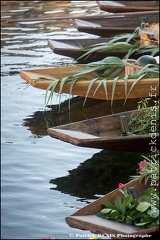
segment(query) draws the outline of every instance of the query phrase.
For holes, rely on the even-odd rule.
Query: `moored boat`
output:
[[[96,234],[102,234],[102,236],[109,236],[113,239],[131,239],[135,236],[139,237],[140,236],[147,236],[153,237],[153,239],[158,236],[159,230],[159,226],[156,226],[148,228],[139,227],[137,226],[119,222],[112,220],[105,219],[97,216],[97,213],[102,209],[102,205],[105,200],[109,200],[112,204],[118,196],[122,196],[119,190],[119,188],[118,188],[114,190],[113,190],[97,200],[96,200],[67,217],[65,219],[67,223],[70,227],[79,229],[84,230],[88,230]],[[129,189],[130,187],[136,189],[137,191],[137,197],[141,196],[141,195],[148,187],[149,186],[144,186],[144,183],[140,182],[137,180],[129,182],[128,183],[124,185]]]
[[[159,1],[97,1],[99,8],[104,11],[116,13],[123,12],[146,11],[150,11],[159,10]]]
[[[97,37],[99,38],[71,39],[58,39],[48,40],[48,45],[50,48],[54,53],[66,56],[73,58],[79,62],[80,63],[84,63],[96,61],[101,60],[106,57],[109,56],[116,56],[122,58],[126,55],[128,51],[125,49],[100,50],[96,50],[89,54],[84,56],[83,55],[90,51],[93,47],[100,45],[102,43],[107,43],[113,38],[103,38]],[[141,54],[137,52],[136,54],[133,54],[129,57],[138,58]]]
[[[96,38],[78,39],[58,39],[48,40],[48,45],[54,53],[67,56],[73,58],[79,62],[88,62],[100,60],[108,56],[118,56],[121,58],[123,58],[127,53],[127,51],[125,50],[114,50],[102,51],[98,50],[92,53],[87,56],[82,57],[83,54],[87,53],[91,49],[93,45],[107,42],[112,38],[98,38],[100,37]]]
[[[56,84],[54,91],[59,93],[63,93],[80,96],[84,97],[91,98],[106,100],[120,99],[133,98],[141,98],[148,97],[151,90],[151,85],[155,89],[154,93],[158,98],[159,94],[159,88],[157,87],[159,83],[159,78],[148,78],[139,80],[135,85],[135,79],[128,79],[127,84],[127,90],[123,79],[118,80],[115,87],[113,80],[109,79],[105,81],[107,88],[107,94],[105,88],[101,81],[102,80],[95,80],[88,92],[88,89],[91,83],[90,79],[95,79],[95,75],[92,73],[88,73],[81,75],[81,79],[77,81],[73,84],[72,80],[68,80],[64,82],[61,80],[69,76],[72,77],[74,76],[76,71],[84,69],[85,67],[81,65],[75,65],[73,66],[53,67],[49,68],[31,69],[22,70],[20,73],[21,78],[25,80],[26,82],[34,87],[46,90],[51,84]],[[125,74],[123,71],[122,75],[124,76]],[[90,80],[86,80],[87,77]],[[114,94],[112,93],[114,89]]]
[[[148,14],[144,12],[144,14],[140,15],[126,15],[128,16],[122,15],[124,14],[114,17],[114,14],[108,18],[97,18],[93,21],[88,20],[76,19],[75,18],[74,23],[76,27],[79,31],[85,32],[103,37],[109,37],[125,33],[130,33],[134,32],[135,29],[140,26],[142,22],[145,22],[150,24],[155,22],[159,22],[159,15],[156,11],[154,14]]]
[[[132,134],[128,126],[128,123],[131,117],[137,114],[138,110],[134,110],[132,111],[128,111],[100,117],[94,118],[89,119],[68,124],[57,126],[52,128],[48,128],[48,132],[50,136],[72,144],[77,146],[95,148],[101,149],[114,150],[136,152],[149,152],[151,147],[150,148],[151,136],[148,134]],[[160,134],[156,133],[156,142],[159,147],[159,135]]]

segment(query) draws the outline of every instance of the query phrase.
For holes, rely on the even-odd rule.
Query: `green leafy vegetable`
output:
[[[124,189],[120,189],[123,195],[123,197],[118,196],[115,200],[113,205],[109,200],[106,199],[103,203],[102,210],[97,213],[97,216],[107,219],[115,220],[121,222],[138,226],[140,227],[147,228],[154,226],[158,226],[159,224],[159,199],[158,194],[153,187],[150,187],[145,191],[142,194],[138,199],[135,198],[131,195],[127,193],[127,189],[125,186]],[[151,194],[154,195],[154,207],[153,209],[153,204],[151,198]],[[148,192],[150,193],[150,197],[148,199]]]

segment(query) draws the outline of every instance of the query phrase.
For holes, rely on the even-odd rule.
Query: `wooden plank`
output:
[[[113,38],[110,37],[108,38],[95,37],[97,38],[78,38],[74,39],[70,38],[66,39],[67,38],[61,39],[57,39],[49,40],[49,44],[52,50],[54,50],[54,48],[58,49],[59,48],[65,49],[67,48],[75,50],[79,50],[79,49],[83,51],[83,50],[92,48],[93,45],[107,42],[113,39]],[[126,52],[125,50],[124,52]]]
[[[69,130],[57,128],[54,129],[52,129],[49,131],[53,134],[55,131],[55,137],[57,137],[59,135],[67,136],[71,136],[72,138],[83,139],[91,139],[93,138],[94,139],[99,137],[91,134],[90,134],[82,132],[79,130],[80,131],[76,130],[78,131],[73,130]],[[59,136],[58,138],[60,138]]]

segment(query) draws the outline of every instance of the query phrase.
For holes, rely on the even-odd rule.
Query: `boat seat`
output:
[[[59,134],[63,134],[71,137],[75,137],[79,139],[83,139],[94,138],[100,138],[98,137],[97,136],[86,133],[79,131],[72,130],[60,129],[53,129],[55,130],[50,129],[50,133],[53,134],[54,134],[55,131],[61,133]]]

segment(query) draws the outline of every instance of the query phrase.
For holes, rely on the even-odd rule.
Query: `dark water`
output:
[[[72,99],[71,111],[69,112],[67,102],[69,96],[63,93],[62,98],[63,105],[60,114],[57,110],[57,106],[58,102],[56,93],[53,100],[53,109],[47,109],[45,112],[44,103],[45,91],[31,87],[27,88],[27,84],[20,77],[19,73],[22,69],[48,67],[74,63],[72,59],[52,53],[47,44],[47,40],[55,38],[69,38],[93,36],[76,30],[71,20],[57,21],[27,21],[29,22],[20,21],[6,22],[7,19],[15,20],[21,18],[34,18],[60,16],[64,16],[68,14],[96,14],[99,10],[95,1],[2,1],[2,35],[1,46],[2,62],[1,99],[2,123],[1,127],[2,135],[2,208],[1,239],[41,239],[49,236],[54,239],[69,239],[74,238],[78,234],[77,239],[87,239],[93,235],[89,232],[71,228],[65,223],[65,217],[102,195],[117,187],[118,182],[127,181],[130,174],[135,172],[138,163],[141,159],[141,155],[136,153],[122,153],[97,149],[82,148],[74,146],[52,138],[47,135],[47,126],[53,126],[72,121],[76,121],[96,116],[100,116],[111,113],[110,105],[103,101],[88,100],[86,106],[82,107],[82,99],[76,98]],[[135,108],[137,101],[128,102],[128,108]],[[122,109],[123,104],[119,102],[119,105],[115,104],[115,111]]]

